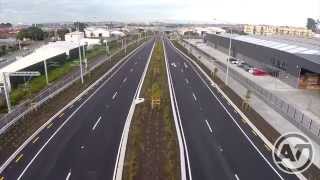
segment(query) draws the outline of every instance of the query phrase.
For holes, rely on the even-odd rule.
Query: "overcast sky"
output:
[[[215,19],[220,22],[282,25],[305,26],[307,17],[319,18],[320,14],[320,0],[0,0],[0,22],[25,23],[55,22],[68,21],[103,21],[107,20],[120,21],[172,21],[176,20],[193,22],[198,21],[212,21]]]

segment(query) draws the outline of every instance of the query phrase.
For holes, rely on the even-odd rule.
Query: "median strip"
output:
[[[178,140],[177,140],[171,105],[169,91],[164,54],[162,43],[158,41],[156,44],[142,88],[141,94],[139,97],[144,98],[144,101],[136,105],[129,134],[129,139],[126,153],[124,170],[123,175],[123,179],[180,179],[180,164]]]

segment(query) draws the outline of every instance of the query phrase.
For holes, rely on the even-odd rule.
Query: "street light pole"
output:
[[[87,70],[88,66],[86,55],[85,50],[85,45],[81,46],[83,47],[83,55],[85,66],[85,70]]]
[[[108,57],[109,55],[110,52],[109,51],[108,40],[106,38],[106,53]]]
[[[3,79],[4,91],[7,105],[8,111],[9,114],[11,111],[11,107],[10,98],[8,93],[7,80],[7,75],[4,71],[3,74]]]
[[[84,83],[83,74],[82,62],[81,53],[81,49],[80,40],[79,43],[79,55],[80,69],[81,83],[83,84]]]
[[[227,70],[226,75],[225,84],[228,85],[229,71],[230,62],[229,64],[231,56],[232,41],[232,29],[231,27],[231,32],[229,46],[229,50],[227,62]]]
[[[44,67],[46,80],[47,86],[49,84],[48,73],[46,60],[44,60]]]
[[[125,47],[124,46],[125,50],[125,56],[127,53],[127,41],[125,37],[124,41]]]

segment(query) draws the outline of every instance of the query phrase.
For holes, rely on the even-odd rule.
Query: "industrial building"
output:
[[[231,56],[239,60],[244,61],[251,65],[265,70],[291,86],[298,88],[311,89],[320,89],[320,51],[319,47],[308,45],[303,45],[302,43],[296,44],[293,42],[283,42],[275,40],[266,40],[248,36],[225,34],[206,34],[204,38],[207,43],[211,46],[227,54],[228,53],[231,39]]]

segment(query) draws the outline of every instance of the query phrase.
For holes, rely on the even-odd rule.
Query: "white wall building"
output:
[[[65,34],[65,41],[70,42],[79,42],[80,40],[84,38],[84,32],[74,31],[76,32],[73,32]]]
[[[110,36],[110,31],[106,29],[103,28],[89,27],[84,30],[85,32],[85,36],[88,38],[100,38],[98,37],[109,38]]]

